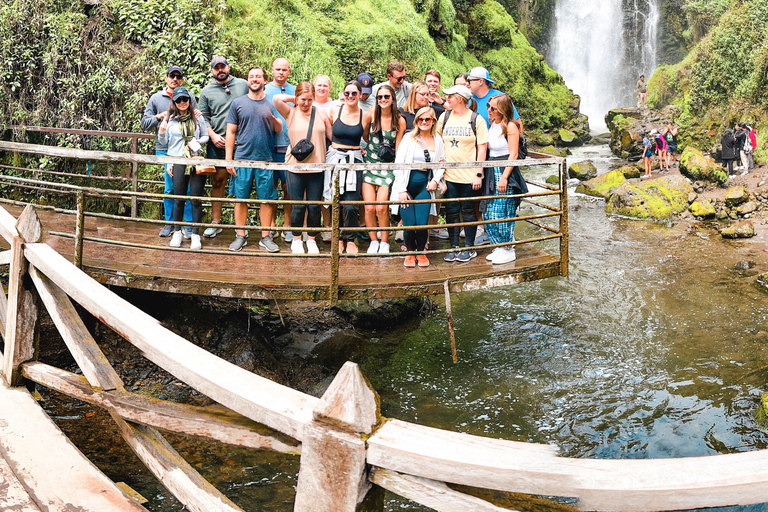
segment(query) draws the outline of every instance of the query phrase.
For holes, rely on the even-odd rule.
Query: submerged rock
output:
[[[591,179],[579,184],[576,189],[576,193],[583,193],[592,196],[600,197],[607,199],[615,190],[626,182],[625,176],[620,169],[617,169]]]
[[[715,183],[722,185],[726,183],[728,179],[727,173],[723,170],[722,166],[716,163],[714,159],[705,155],[697,149],[692,147],[688,147],[684,151],[680,158],[680,172],[684,175],[695,181],[705,181]]]
[[[584,181],[597,177],[597,170],[594,164],[591,160],[583,160],[585,161],[574,163],[569,167],[568,172],[569,177],[579,179],[580,181]]]
[[[645,219],[655,219],[659,220],[668,219],[688,209],[688,194],[694,190],[684,177],[677,175],[672,175],[642,182],[627,182],[620,186],[609,198],[606,205],[606,212]]]
[[[749,199],[749,192],[747,188],[743,186],[739,186],[737,187],[732,187],[727,190],[724,198],[726,207],[732,208],[748,201]]]
[[[704,200],[700,201],[696,200],[690,205],[689,209],[692,214],[697,217],[702,218],[714,217],[716,213],[715,207],[711,200]]]
[[[732,224],[720,230],[720,233],[723,238],[733,239],[742,238],[749,238],[755,236],[755,231],[752,222],[748,221],[740,221]]]

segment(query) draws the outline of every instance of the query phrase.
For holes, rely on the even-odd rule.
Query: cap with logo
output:
[[[372,92],[373,80],[370,74],[366,73],[360,73],[356,79],[362,86],[362,94],[371,94]]]
[[[173,90],[173,101],[175,102],[184,97],[191,98],[191,95],[186,88],[182,86],[183,87],[178,87]]]
[[[172,73],[176,72],[180,74],[183,78],[184,74],[182,68],[178,66],[174,65],[170,67],[169,67],[167,72],[167,76],[170,76]]]

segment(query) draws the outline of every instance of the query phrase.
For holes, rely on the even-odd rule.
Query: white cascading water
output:
[[[656,54],[659,13],[658,0],[557,0],[555,8],[555,20],[549,60],[552,67],[562,75],[568,87],[581,97],[581,112],[588,116],[591,130],[601,132],[606,130],[604,115],[611,109],[636,104],[635,85],[639,75],[644,73],[648,80],[656,66]]]

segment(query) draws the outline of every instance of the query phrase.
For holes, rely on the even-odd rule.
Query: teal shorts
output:
[[[256,168],[236,168],[237,175],[230,178],[229,194],[239,199],[246,199],[250,198],[251,192],[255,187],[258,199],[267,200],[276,200],[278,197],[277,190],[274,183],[274,171]]]

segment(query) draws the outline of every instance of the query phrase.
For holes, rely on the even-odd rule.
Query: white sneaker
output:
[[[516,258],[516,254],[514,248],[510,249],[504,249],[499,251],[492,261],[493,264],[505,264],[514,261]]]
[[[191,236],[190,249],[195,250],[201,250],[202,246],[201,245],[201,238],[199,234],[194,234],[194,232]]]
[[[477,228],[476,237],[480,236],[486,233],[483,225],[478,225]]]
[[[321,237],[324,242],[328,242],[331,241],[332,237],[332,233],[330,232],[322,232],[321,235]]]
[[[378,253],[381,254],[385,254],[390,252],[390,244],[386,242],[381,242],[379,245]]]
[[[493,261],[494,258],[499,251],[503,249],[499,247],[495,247],[491,252],[491,253],[486,256],[486,260],[491,261]]]
[[[465,231],[463,227],[460,232],[460,238],[465,238]]]
[[[404,235],[403,230],[397,230],[395,234],[395,241],[398,242],[403,242],[404,240]]]
[[[291,252],[294,254],[305,254],[304,245],[300,238],[294,238],[292,242],[291,243]]]
[[[173,232],[169,246],[177,248],[181,246],[182,240],[183,235],[181,230],[177,230]]]
[[[308,239],[306,242],[307,249],[307,253],[310,254],[319,254],[320,252],[316,243],[315,239]]]
[[[368,254],[377,254],[379,251],[380,243],[377,241],[371,241],[371,242],[367,251]]]

